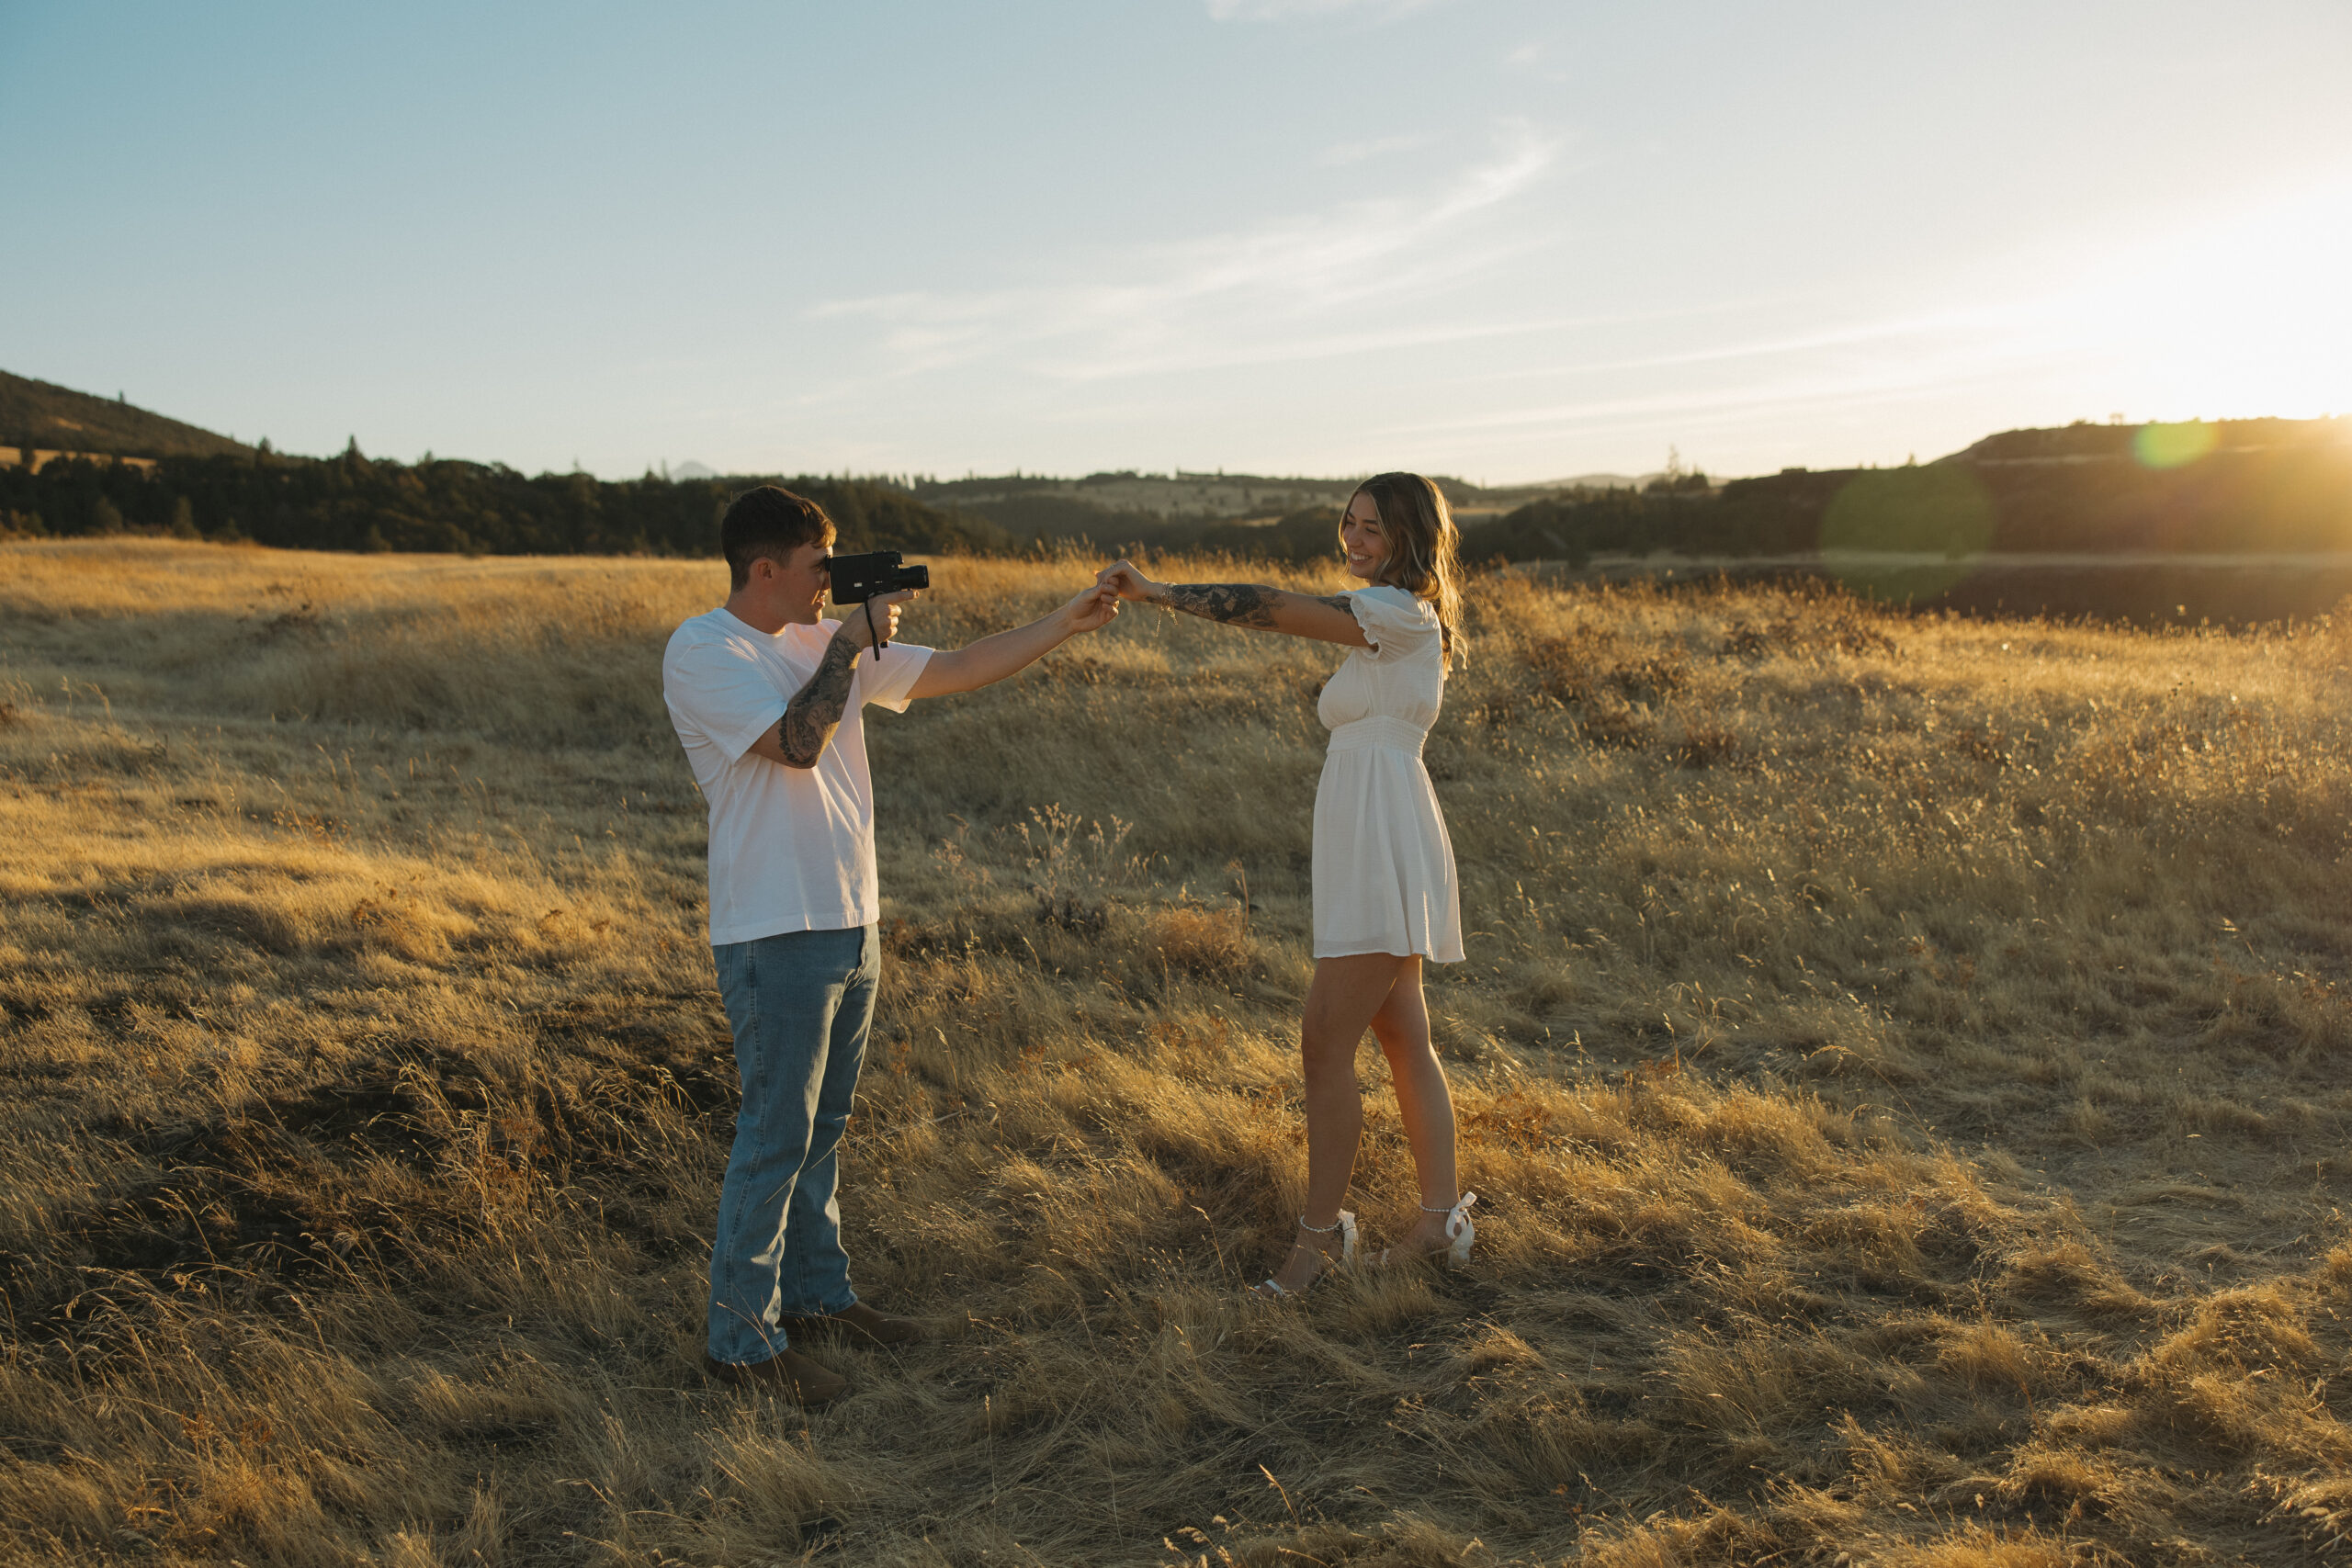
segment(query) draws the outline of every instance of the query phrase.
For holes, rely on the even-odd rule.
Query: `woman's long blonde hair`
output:
[[[1374,476],[1360,483],[1355,493],[1371,496],[1388,541],[1388,553],[1376,581],[1402,588],[1434,607],[1441,626],[1442,650],[1448,665],[1466,664],[1466,649],[1459,627],[1461,611],[1459,536],[1443,494],[1431,479],[1411,472],[1390,472]]]

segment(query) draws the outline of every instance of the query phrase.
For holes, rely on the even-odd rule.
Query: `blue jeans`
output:
[[[712,949],[721,994],[732,1030],[742,1097],[722,1190],[710,1265],[707,1349],[719,1361],[748,1365],[770,1359],[787,1344],[779,1315],[817,1315],[842,1311],[856,1302],[840,1235],[837,1157],[865,1045],[880,968],[877,928],[790,932]]]

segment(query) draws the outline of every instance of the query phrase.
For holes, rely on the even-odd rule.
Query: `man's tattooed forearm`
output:
[[[1170,584],[1162,603],[1171,608],[1224,623],[1269,629],[1274,626],[1274,608],[1282,591],[1253,584]]]
[[[847,637],[837,636],[830,642],[816,672],[790,701],[780,725],[779,739],[785,760],[790,766],[812,768],[842,720],[846,708],[860,649]]]

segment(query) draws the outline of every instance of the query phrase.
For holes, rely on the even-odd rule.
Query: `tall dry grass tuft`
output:
[[[2041,1564],[2206,1558],[2331,1562],[2348,1539],[2346,1122],[2350,621],[2230,636],[1894,616],[1818,592],[1555,588],[1490,576],[1470,596],[1476,647],[1428,750],[1461,858],[1472,958],[1431,981],[1481,1232],[1468,1271],[1355,1274],[1281,1312],[1241,1298],[1283,1242],[1301,1179],[1294,1025],[1308,976],[1306,832],[1329,652],[1136,612],[1004,687],[874,720],[889,964],[844,1179],[860,1289],[942,1329],[910,1354],[842,1353],[860,1392],[817,1417],[699,1380],[702,1265],[733,1109],[732,1065],[701,938],[702,811],[660,707],[662,638],[721,592],[716,566],[339,558],[109,541],[0,550],[0,1064],[10,1086],[0,1187],[0,1549],[10,1560],[399,1563],[1180,1562]],[[909,635],[948,644],[1043,612],[1089,564],[943,561]],[[1376,1239],[1408,1223],[1409,1159],[1375,1053],[1357,1206]]]

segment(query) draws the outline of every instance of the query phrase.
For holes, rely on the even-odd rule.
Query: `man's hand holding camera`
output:
[[[860,606],[858,615],[843,614],[843,626],[862,623],[866,630],[860,647],[886,648],[897,632],[898,606],[929,585],[929,567],[922,564],[905,565],[898,550],[881,550],[825,558],[823,562],[833,603],[839,607]],[[876,619],[876,613],[888,607],[888,624]]]
[[[843,606],[836,638],[849,638],[858,649],[874,649],[878,641],[885,646],[897,638],[903,606],[922,590],[910,588],[876,596],[854,605]]]

